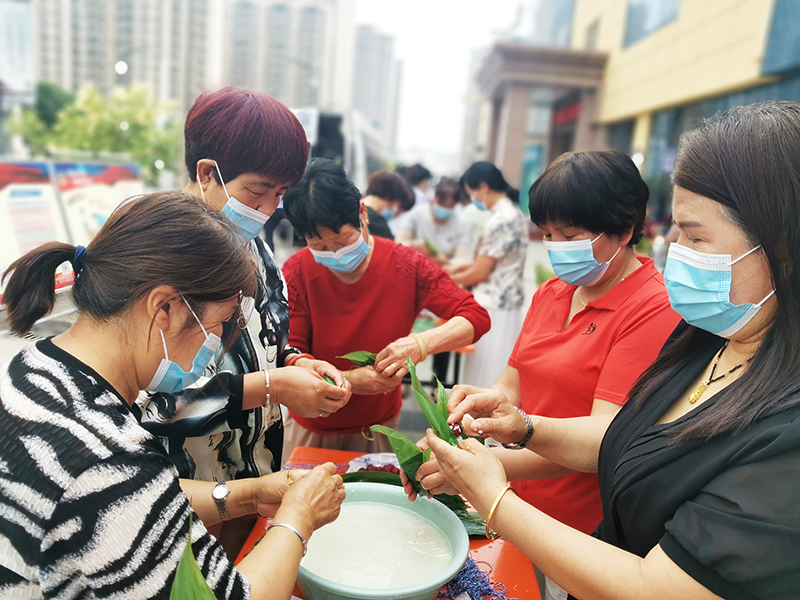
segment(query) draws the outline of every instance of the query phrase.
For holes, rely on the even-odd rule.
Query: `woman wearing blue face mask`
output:
[[[289,311],[285,283],[271,253],[258,234],[277,206],[283,193],[302,176],[309,148],[302,127],[289,109],[264,94],[229,88],[200,96],[187,115],[185,130],[186,164],[190,180],[184,191],[204,202],[209,208],[226,216],[233,223],[248,248],[257,272],[258,286],[251,298],[243,298],[242,333],[222,365],[212,360],[212,367],[193,385],[143,394],[138,403],[144,427],[162,438],[182,476],[210,481],[226,481],[256,476],[278,470],[281,464],[282,430],[280,403],[309,418],[323,416],[338,410],[349,399],[349,387],[331,364],[299,358],[299,351],[289,345]],[[334,386],[322,379],[326,374],[334,378]]]
[[[409,212],[398,233],[397,242],[412,247],[441,266],[465,264],[472,261],[474,244],[472,238],[471,225],[458,214],[457,208],[462,191],[458,182],[448,177],[443,177],[436,186],[433,200],[416,206]]]
[[[446,270],[457,284],[468,287],[482,306],[488,310],[492,320],[492,329],[475,347],[475,352],[465,357],[463,378],[465,382],[487,388],[502,372],[521,326],[521,310],[524,301],[523,274],[528,242],[528,223],[517,205],[519,192],[507,183],[499,169],[486,161],[474,163],[462,176],[461,185],[483,217],[473,260],[466,264],[448,266]]]
[[[363,201],[367,209],[367,214],[370,225],[371,234],[383,238],[394,240],[394,235],[389,226],[389,222],[401,213],[404,204],[413,200],[413,192],[400,175],[386,171],[378,171],[370,177]]]
[[[609,420],[622,406],[632,385],[652,361],[680,318],[670,307],[662,277],[654,267],[652,259],[635,256],[634,246],[642,234],[649,191],[632,160],[619,151],[564,154],[551,163],[529,191],[530,219],[543,230],[546,248],[557,277],[543,284],[535,294],[521,330],[500,377],[485,391],[461,385],[457,394],[499,393],[526,412],[549,418],[592,416]],[[508,466],[519,496],[554,518],[584,533],[591,533],[603,515],[596,475],[557,468],[546,481],[521,481],[526,478]],[[511,451],[497,453],[510,461],[518,457]],[[553,588],[552,582],[541,580],[540,589]]]
[[[346,407],[324,419],[308,419],[296,414],[287,419],[285,454],[298,445],[371,452],[392,450],[385,435],[370,441],[363,436],[371,425],[383,424],[397,429],[402,402],[400,385],[409,357],[415,364],[433,354],[461,347],[477,340],[489,327],[488,315],[468,292],[459,289],[439,267],[412,249],[371,235],[367,211],[358,191],[339,165],[330,160],[313,159],[300,182],[285,195],[286,215],[296,231],[305,238],[308,246],[291,257],[283,267],[289,289],[292,324],[290,342],[295,346],[342,369],[352,386],[353,396]],[[410,333],[414,320],[423,308],[446,320],[443,325],[420,334]],[[374,366],[351,369],[352,363],[340,356],[359,350],[377,353]]]
[[[495,507],[491,526],[536,562],[542,570],[577,598],[664,598],[792,600],[800,587],[800,514],[800,304],[800,104],[772,101],[719,113],[682,137],[673,173],[674,193],[673,219],[681,235],[670,249],[664,276],[671,304],[684,320],[631,391],[629,401],[610,424],[593,419],[530,419],[534,432],[527,446],[536,453],[519,453],[530,477],[544,476],[545,457],[577,470],[598,473],[603,505],[603,519],[592,538],[556,524],[509,493]],[[431,439],[443,471],[483,515],[506,484],[506,477],[495,458],[476,446],[471,452],[452,451]],[[525,419],[499,395],[451,398],[452,421],[471,411],[477,428],[507,443],[528,435]],[[485,478],[468,480],[459,473],[486,472]]]
[[[336,518],[345,491],[332,463],[308,472],[274,473],[255,479],[216,483],[179,479],[175,468],[157,438],[142,428],[131,409],[141,389],[171,393],[195,383],[213,358],[232,346],[240,332],[241,297],[256,294],[257,282],[252,256],[229,221],[188,195],[178,192],[164,192],[135,198],[118,207],[86,248],[54,242],[31,251],[10,265],[3,297],[11,330],[20,336],[54,307],[54,270],[69,260],[76,274],[73,296],[79,315],[67,332],[29,345],[0,370],[0,458],[3,495],[0,523],[0,576],[4,597],[87,597],[168,598],[182,553],[189,546],[204,578],[217,598],[290,598],[305,545],[314,530]],[[273,517],[273,527],[263,542],[235,568],[207,528],[225,519],[260,513]]]

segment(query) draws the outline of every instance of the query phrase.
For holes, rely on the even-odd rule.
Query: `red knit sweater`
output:
[[[368,268],[357,282],[349,284],[340,281],[329,269],[317,264],[307,247],[293,255],[282,268],[288,287],[290,310],[290,344],[345,371],[353,367],[352,363],[335,357],[355,351],[362,350],[378,353],[390,343],[409,334],[416,317],[424,307],[445,320],[459,315],[471,322],[475,331],[473,343],[489,330],[490,322],[488,313],[476,302],[471,294],[457,287],[437,265],[414,250],[374,236],[374,249]],[[384,423],[397,415],[401,408],[401,386],[388,393],[368,396],[354,394],[344,408],[324,419],[306,418],[291,414],[303,427],[318,433],[357,433],[374,424]]]

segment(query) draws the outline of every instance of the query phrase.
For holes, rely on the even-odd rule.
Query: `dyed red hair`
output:
[[[256,173],[271,178],[275,183],[293,185],[302,177],[308,158],[309,149],[305,133],[299,121],[287,107],[266,94],[229,87],[215,92],[207,92],[200,95],[188,112],[185,125],[185,163],[192,181],[196,180],[197,162],[202,159],[216,159],[226,183],[245,173]]]

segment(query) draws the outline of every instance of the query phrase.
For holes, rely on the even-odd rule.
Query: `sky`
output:
[[[509,29],[515,21],[519,0],[356,0],[356,22],[376,25],[382,32],[395,36],[395,54],[403,63],[398,130],[398,149],[401,157],[412,155],[417,148],[425,148],[437,153],[458,155],[461,146],[464,115],[464,101],[467,89],[470,59],[473,50],[491,45],[496,32]]]

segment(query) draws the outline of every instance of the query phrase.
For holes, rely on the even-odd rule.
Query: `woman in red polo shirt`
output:
[[[368,452],[392,450],[385,435],[367,441],[369,426],[380,423],[397,429],[402,402],[400,383],[406,371],[407,356],[416,364],[430,354],[452,350],[477,341],[490,327],[489,315],[469,293],[457,287],[439,266],[412,249],[369,234],[367,210],[358,191],[340,166],[331,160],[312,159],[299,184],[289,190],[284,198],[285,213],[297,233],[305,238],[309,246],[292,256],[283,267],[289,291],[291,327],[289,344],[341,369],[352,386],[353,395],[348,403],[333,414],[321,412],[317,418],[304,417],[291,412],[285,423],[284,456],[288,458],[293,448],[299,445]],[[424,307],[447,322],[421,334],[410,333],[414,320]],[[354,368],[351,362],[337,357],[360,350],[378,353],[374,366]]]
[[[631,159],[620,151],[566,153],[553,161],[529,191],[530,218],[544,231],[544,239],[556,277],[539,287],[534,296],[506,369],[490,388],[499,391],[526,413],[547,417],[562,418],[607,414],[611,418],[623,405],[634,382],[651,363],[681,317],[671,309],[664,282],[650,258],[637,257],[633,247],[641,239],[649,190]],[[550,462],[545,479],[511,482],[523,499],[550,516],[584,533],[592,533],[603,518],[597,473],[577,473]],[[524,476],[514,463],[523,457],[517,453],[499,448],[495,450],[512,478]],[[540,576],[540,590],[548,589],[548,598],[567,597],[556,585]],[[422,482],[428,489],[439,486],[442,480],[437,477]],[[479,393],[480,388],[457,386],[466,394]],[[422,478],[435,468],[433,464],[419,471]]]

